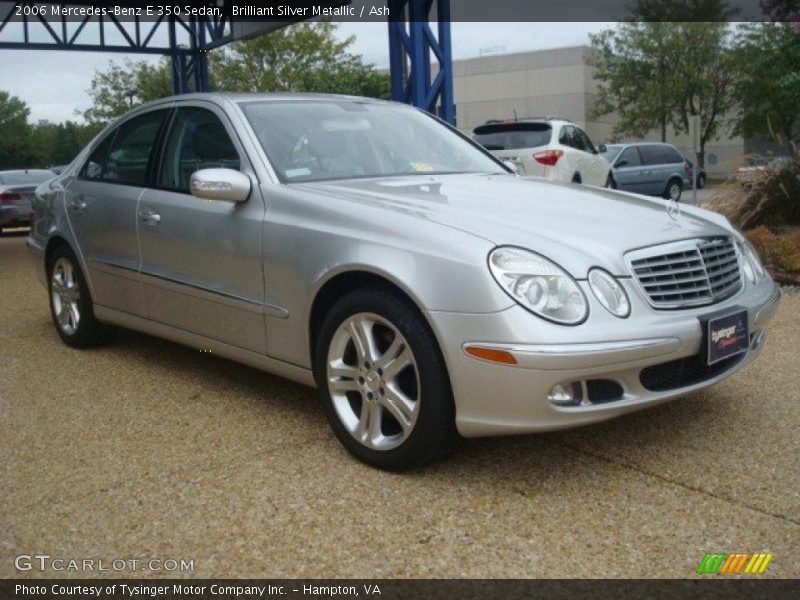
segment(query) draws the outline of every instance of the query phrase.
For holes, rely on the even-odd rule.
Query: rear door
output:
[[[165,108],[138,114],[127,120],[106,135],[95,147],[76,177],[67,186],[65,197],[67,214],[91,281],[95,304],[138,315],[145,314],[139,283],[140,259],[136,228],[136,205],[147,181],[147,175],[155,155],[155,149],[169,110]]]
[[[657,144],[647,144],[639,147],[643,165],[642,176],[642,193],[652,195],[662,195],[665,191],[671,167],[665,160],[664,146]]]
[[[222,110],[212,103],[193,102],[179,104],[175,111],[152,184],[142,195],[138,208],[139,239],[142,255],[142,281],[149,319],[262,354],[267,353],[264,314],[264,280],[261,256],[261,240],[265,206],[254,174],[233,127]],[[227,168],[241,171],[251,178],[252,190],[249,199],[242,203],[198,199],[190,194],[189,183],[192,172],[210,168]]]
[[[512,162],[516,167],[520,175],[526,175],[545,176],[546,164],[539,163],[533,155],[546,151],[552,137],[552,128],[550,124],[545,122],[515,122],[513,123],[500,123],[481,126],[475,129],[473,139],[482,145],[499,159]]]

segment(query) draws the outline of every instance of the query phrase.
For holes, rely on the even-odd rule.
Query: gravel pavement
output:
[[[800,294],[786,295],[759,361],[711,390],[607,423],[567,432],[466,442],[452,459],[409,475],[386,474],[361,465],[348,456],[329,431],[313,391],[247,367],[148,336],[124,330],[110,346],[81,352],[62,345],[50,322],[45,292],[35,279],[22,236],[0,238],[0,299],[5,313],[0,330],[0,577],[54,575],[14,569],[14,556],[39,552],[68,559],[160,558],[194,560],[194,571],[169,575],[208,577],[691,577],[706,552],[771,552],[775,556],[762,577],[800,577],[800,353]]]

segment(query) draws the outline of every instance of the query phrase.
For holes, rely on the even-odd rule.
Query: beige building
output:
[[[608,141],[615,121],[615,115],[607,115],[598,119],[590,119],[591,109],[595,100],[597,85],[593,77],[593,68],[587,64],[587,54],[592,50],[586,45],[510,54],[496,54],[454,61],[454,91],[459,129],[467,132],[490,119],[504,119],[534,116],[554,116],[568,119],[583,127],[596,144]],[[706,145],[706,169],[710,176],[725,176],[741,163],[745,141],[740,137],[723,137]],[[667,141],[676,145],[692,161],[689,136],[676,136],[668,130]],[[660,132],[654,131],[643,139],[623,141],[660,141]]]

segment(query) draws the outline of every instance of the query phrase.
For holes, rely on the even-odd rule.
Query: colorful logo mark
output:
[[[762,574],[773,557],[773,554],[767,553],[706,553],[696,571],[699,574]]]

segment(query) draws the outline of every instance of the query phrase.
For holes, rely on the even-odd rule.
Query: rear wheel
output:
[[[571,182],[579,184],[583,182],[579,173],[575,173],[572,178]]]
[[[706,175],[701,173],[698,177],[697,186],[698,189],[702,189],[705,187],[706,181]]]
[[[339,441],[358,459],[373,466],[390,470],[403,470],[431,462],[446,454],[457,440],[453,400],[445,364],[434,336],[417,311],[409,303],[382,289],[366,288],[349,293],[334,305],[324,320],[315,357],[315,375],[326,416]]]
[[[680,200],[682,192],[682,183],[678,178],[674,178],[669,181],[665,189],[664,196],[666,199],[676,201],[676,202]]]
[[[111,335],[111,330],[98,321],[94,315],[92,302],[85,279],[78,262],[71,250],[63,246],[54,251],[48,262],[48,276],[51,314],[58,334],[67,345],[78,348],[90,347],[107,341]]]
[[[614,181],[613,174],[609,173],[606,180],[605,187],[609,189],[616,189],[616,182]]]

